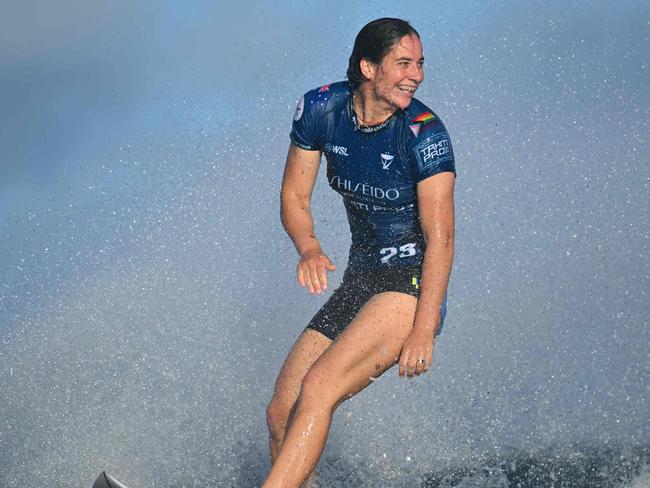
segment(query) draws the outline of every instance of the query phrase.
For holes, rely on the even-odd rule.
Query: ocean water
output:
[[[387,465],[386,460],[381,458],[366,464],[361,463],[358,455],[351,458],[345,458],[326,453],[319,463],[316,485],[320,488],[345,488],[355,486],[378,486],[390,488],[619,488],[647,488],[650,484],[650,451],[647,446],[620,446],[614,447],[572,446],[560,448],[549,448],[536,452],[527,452],[514,449],[499,455],[488,454],[453,465],[447,465],[427,470],[421,468],[414,472],[412,463],[397,467]],[[234,480],[229,481],[218,476],[196,479],[190,476],[178,477],[171,475],[166,479],[160,479],[150,486],[175,488],[179,487],[220,486],[235,488],[261,486],[266,473],[255,460],[250,459],[251,464],[243,467]]]

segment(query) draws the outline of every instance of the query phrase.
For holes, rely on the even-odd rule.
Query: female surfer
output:
[[[322,454],[335,408],[399,362],[399,376],[412,378],[429,370],[436,336],[440,333],[446,310],[446,293],[454,252],[454,201],[455,166],[450,139],[439,117],[413,96],[424,78],[422,46],[418,32],[405,20],[384,17],[368,23],[357,35],[347,70],[347,81],[329,84],[307,92],[296,107],[281,193],[281,214],[283,225],[298,251],[297,280],[313,294],[320,294],[329,287],[327,273],[336,270],[315,235],[311,209],[311,196],[322,154],[326,155],[328,184],[343,197],[352,237],[347,268],[340,285],[295,342],[280,371],[267,411],[272,467],[262,488],[291,488],[311,485],[316,464]]]

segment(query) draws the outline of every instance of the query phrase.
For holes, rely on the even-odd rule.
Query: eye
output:
[[[408,66],[409,62],[407,61],[402,61],[398,63],[400,67],[405,68]]]

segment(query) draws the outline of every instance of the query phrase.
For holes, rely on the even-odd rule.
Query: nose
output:
[[[411,68],[409,73],[409,77],[415,82],[419,84],[423,81],[424,77],[424,72],[423,67],[421,64],[417,63],[412,63]]]

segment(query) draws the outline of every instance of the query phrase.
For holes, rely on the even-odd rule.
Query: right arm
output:
[[[297,277],[300,285],[309,289],[310,293],[322,293],[327,287],[327,271],[333,271],[335,267],[323,252],[319,242],[315,235],[311,207],[311,198],[319,167],[322,152],[302,149],[291,143],[288,154],[283,179],[281,193],[281,218],[283,226],[293,242],[300,257],[297,269]]]

